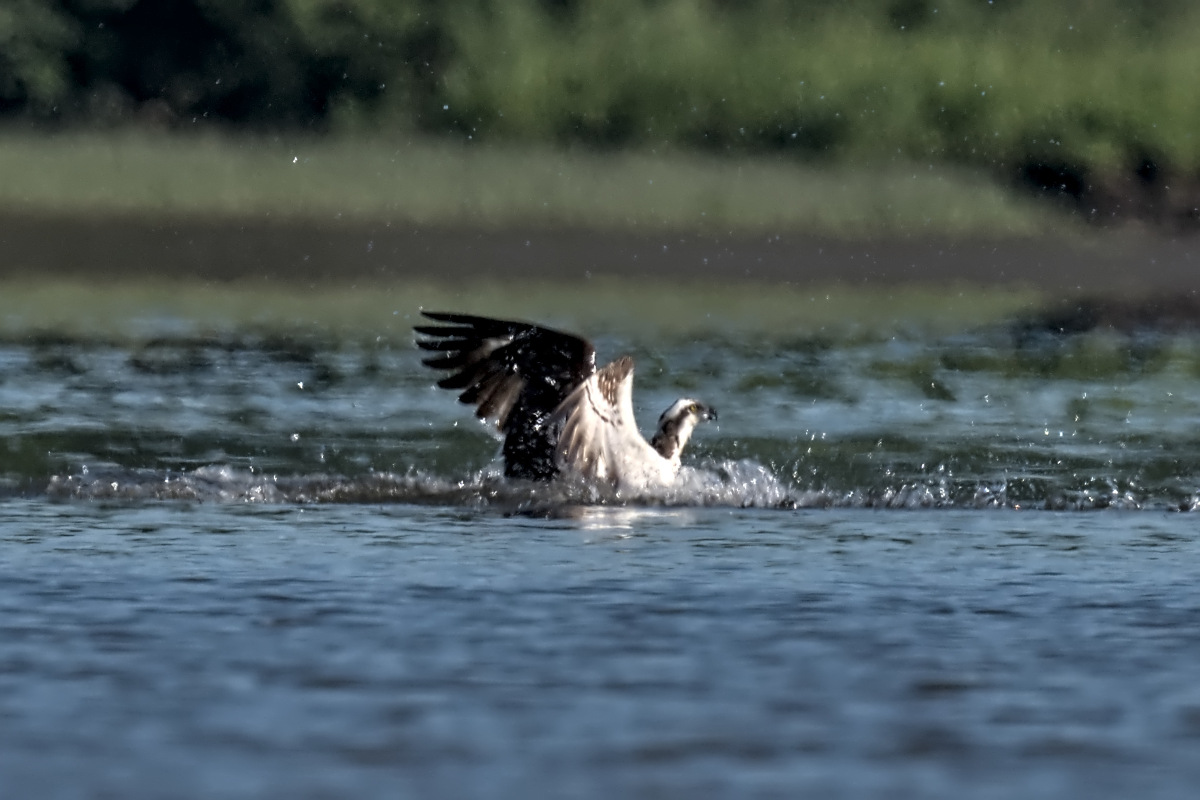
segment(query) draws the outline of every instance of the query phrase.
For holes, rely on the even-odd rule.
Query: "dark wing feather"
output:
[[[444,324],[413,326],[422,337],[416,341],[419,348],[436,354],[421,362],[434,369],[451,371],[437,383],[442,388],[461,391],[459,401],[476,407],[477,417],[495,419],[505,437],[503,449],[506,476],[548,480],[556,474],[557,429],[546,422],[563,400],[595,371],[595,355],[593,345],[579,336],[532,324],[464,314],[422,311],[425,317]]]

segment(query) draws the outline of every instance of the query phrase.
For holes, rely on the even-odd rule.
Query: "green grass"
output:
[[[43,136],[11,131],[0,136],[0,210],[78,215],[101,214],[334,221],[380,221],[398,224],[500,228],[513,225],[569,226],[589,229],[800,232],[847,237],[870,235],[1031,235],[1065,222],[1030,200],[1016,197],[986,177],[966,170],[925,164],[890,163],[877,166],[808,166],[780,156],[707,156],[673,150],[597,153],[528,146],[489,146],[419,140],[396,142],[334,138],[233,138],[214,135],[174,136],[115,132]]]
[[[581,288],[577,283],[473,281],[456,286],[424,281],[397,281],[377,285],[325,286],[309,289],[257,280],[217,284],[183,280],[92,282],[38,279],[6,282],[0,296],[0,336],[11,341],[36,336],[131,343],[163,336],[208,336],[279,335],[407,346],[421,309],[462,311],[540,321],[599,334],[617,329],[665,336],[730,335],[763,343],[810,338],[841,340],[887,336],[900,332],[950,333],[998,323],[1043,302],[1036,292],[996,289],[907,286],[868,290],[841,286],[823,288],[752,284],[697,284],[661,286],[643,280],[596,280]]]

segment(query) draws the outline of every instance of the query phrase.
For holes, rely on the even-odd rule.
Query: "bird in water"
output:
[[[425,366],[450,373],[436,384],[447,390],[460,390],[459,401],[476,407],[476,417],[494,420],[503,436],[502,453],[506,477],[544,481],[573,476],[628,496],[672,485],[679,471],[681,454],[698,422],[717,419],[716,410],[689,397],[677,400],[661,414],[655,434],[647,441],[637,430],[632,404],[633,358],[625,355],[597,369],[593,344],[582,337],[535,324],[465,314],[422,311],[424,316],[440,325],[415,325],[418,348],[437,354],[423,359]]]

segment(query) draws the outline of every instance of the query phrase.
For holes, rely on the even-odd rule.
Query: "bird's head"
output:
[[[715,409],[696,400],[683,398],[676,401],[660,415],[656,433],[651,440],[651,444],[658,453],[669,460],[677,461],[683,448],[689,439],[697,423],[701,421],[717,419],[717,413]]]

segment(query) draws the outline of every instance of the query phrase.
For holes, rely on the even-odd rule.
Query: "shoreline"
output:
[[[1191,293],[1200,290],[1200,237],[1145,230],[1026,237],[890,236],[855,240],[786,233],[774,235],[735,232],[724,235],[654,230],[646,233],[529,226],[504,228],[415,226],[408,224],[257,218],[230,220],[186,216],[153,218],[118,214],[14,213],[0,213],[0,278],[138,279],[229,281],[252,279],[330,283],[408,279],[447,283],[474,279],[565,282],[594,278],[617,278],[878,288],[891,285],[968,286],[1031,289],[1054,295],[1140,295]]]

